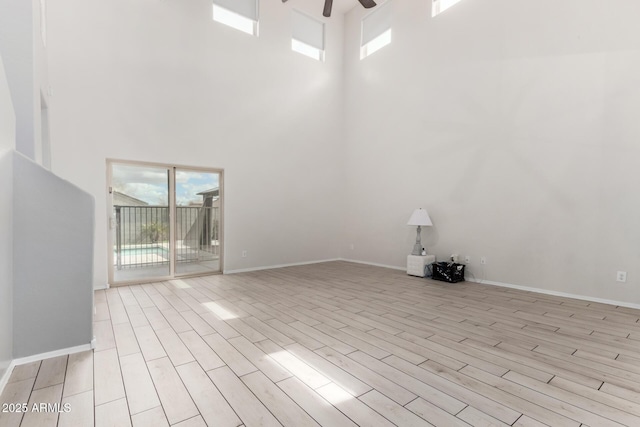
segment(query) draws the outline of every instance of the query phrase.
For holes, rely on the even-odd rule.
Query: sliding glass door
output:
[[[169,200],[170,169],[166,167],[147,166],[128,164],[112,163],[110,192],[112,207],[110,222],[111,226],[111,252],[113,259],[113,282],[126,282],[139,281],[155,278],[169,277],[171,273],[170,266],[171,260]]]
[[[221,272],[222,227],[222,171],[121,161],[108,161],[109,194],[109,238],[110,284],[118,284],[164,280],[176,277]]]
[[[220,207],[220,173],[175,168],[176,219],[175,256],[176,262],[176,275],[185,275],[220,271],[220,226],[221,222]]]

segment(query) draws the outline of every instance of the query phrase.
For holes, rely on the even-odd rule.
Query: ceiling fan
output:
[[[328,17],[330,17],[332,8],[333,0],[325,0],[325,2],[323,12],[323,16]],[[371,0],[358,0],[362,5],[365,8],[371,8],[375,6],[377,6],[376,5],[375,1]],[[288,0],[282,0],[283,3],[287,1]]]

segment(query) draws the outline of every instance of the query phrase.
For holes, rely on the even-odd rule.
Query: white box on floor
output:
[[[421,255],[417,256],[413,255],[408,255],[407,260],[407,274],[415,276],[424,277],[425,275],[425,266],[435,263],[435,255]]]

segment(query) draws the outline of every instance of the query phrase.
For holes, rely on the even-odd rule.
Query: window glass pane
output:
[[[433,0],[432,12],[432,16],[436,17],[435,16],[443,12],[460,1],[462,0]]]
[[[377,37],[361,48],[361,59],[366,57],[372,54],[387,45],[391,42],[391,28]]]
[[[319,61],[323,61],[323,51],[294,39],[292,39],[292,50]]]
[[[215,5],[213,7],[213,17],[214,21],[219,22],[226,25],[252,35],[255,35],[255,30],[256,26],[254,21]]]
[[[324,24],[304,14],[294,10],[292,16],[292,38],[318,50],[324,50]]]
[[[361,46],[366,45],[374,39],[378,37],[391,28],[391,7],[389,1],[383,5],[378,6],[377,10],[365,17],[362,21],[362,39]]]
[[[213,4],[235,13],[253,21],[258,21],[258,5],[257,0],[213,0]]]

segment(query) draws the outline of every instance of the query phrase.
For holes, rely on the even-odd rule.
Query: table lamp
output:
[[[417,226],[417,230],[416,241],[411,255],[422,255],[421,236],[421,226],[433,226],[432,222],[426,210],[421,208],[414,211],[406,225]]]

